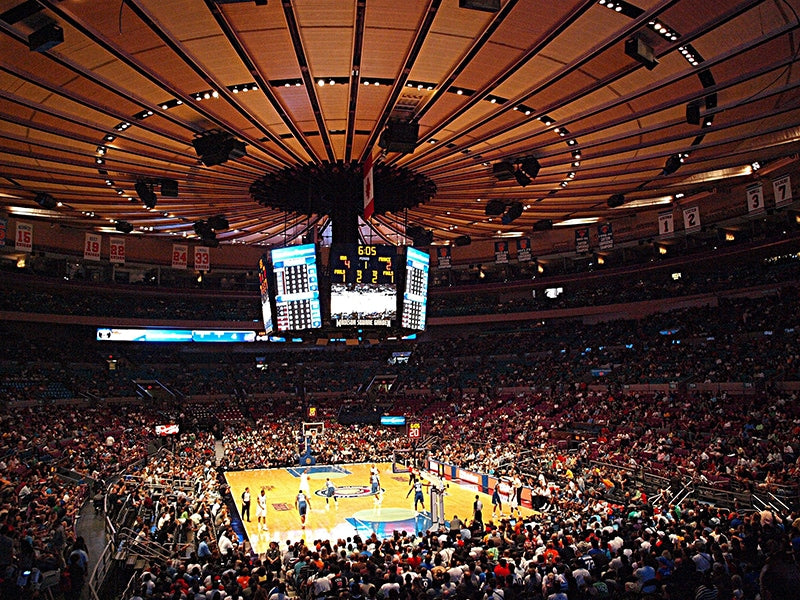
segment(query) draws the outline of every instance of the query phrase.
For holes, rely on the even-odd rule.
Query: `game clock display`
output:
[[[429,255],[409,246],[406,250],[406,278],[405,291],[403,297],[401,326],[405,328],[416,330],[425,330],[429,265],[430,259]]]
[[[276,326],[281,331],[301,330],[322,327],[322,321],[319,292],[319,284],[316,260],[316,248],[314,244],[303,245],[271,250],[271,256],[276,279]]]
[[[331,283],[331,319],[336,326],[373,326],[390,327],[397,317],[397,287],[395,281],[395,266],[397,255],[396,246],[381,245],[335,244],[331,248],[330,261]]]

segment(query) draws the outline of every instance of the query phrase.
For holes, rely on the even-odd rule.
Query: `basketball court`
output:
[[[440,480],[426,473],[421,473],[426,484],[424,491],[424,507],[414,511],[414,492],[410,492],[409,475],[407,471],[395,472],[392,463],[376,463],[379,472],[382,501],[377,505],[370,489],[370,464],[318,465],[227,472],[226,476],[232,494],[237,503],[237,511],[241,509],[241,496],[245,488],[249,486],[252,499],[250,521],[242,522],[254,551],[258,553],[265,552],[271,540],[278,541],[283,547],[285,540],[343,539],[358,534],[365,538],[374,532],[380,538],[392,535],[396,529],[411,532],[428,530],[433,522],[431,515],[431,484],[444,489],[443,504],[443,515],[448,522],[455,514],[468,523],[472,518],[475,487]],[[301,474],[305,471],[309,479],[311,494],[305,529],[301,527],[300,517],[294,503],[300,487]],[[263,486],[266,491],[267,501],[267,531],[259,531],[256,515],[256,500]],[[325,490],[325,478],[330,478],[336,488],[337,507],[332,499],[326,505]],[[484,522],[491,521],[491,495],[479,493],[484,506],[483,511]],[[522,514],[528,516],[532,511],[523,507]],[[507,516],[509,507],[503,505]]]

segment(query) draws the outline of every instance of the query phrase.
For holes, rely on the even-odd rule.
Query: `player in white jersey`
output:
[[[333,483],[330,478],[326,478],[325,485],[326,511],[329,509],[329,503],[330,499],[333,499],[336,508],[338,508],[338,500],[335,495],[336,489]]]
[[[263,486],[257,499],[256,513],[259,532],[262,528],[262,524],[264,530],[267,530],[267,499],[264,486]]]
[[[300,490],[305,493],[306,497],[310,497],[311,494],[310,487],[309,475],[308,474],[310,469],[306,468],[300,475]]]

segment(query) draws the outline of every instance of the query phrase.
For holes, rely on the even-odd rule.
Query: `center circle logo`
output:
[[[352,498],[367,497],[372,495],[371,488],[368,486],[339,486],[335,488],[335,498]],[[321,497],[327,497],[327,492],[325,488],[315,490],[314,495]],[[385,493],[385,489],[381,488],[381,493]]]

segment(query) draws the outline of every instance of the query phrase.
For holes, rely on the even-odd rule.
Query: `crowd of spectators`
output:
[[[724,260],[715,255],[695,256],[692,262],[643,270],[635,267],[599,273],[579,273],[551,278],[529,273],[509,280],[502,270],[478,284],[471,282],[435,287],[432,279],[428,302],[429,317],[522,313],[546,310],[585,307],[689,296],[697,294],[723,294],[754,286],[794,286],[800,276],[800,259],[791,246],[777,258],[756,250]],[[139,286],[94,284],[67,282],[22,274],[12,274],[0,281],[4,293],[0,295],[0,311],[80,316],[134,318],[145,320],[225,321],[259,324],[261,317],[261,306],[256,284],[248,292],[239,290],[195,290],[191,293],[163,288],[143,289]],[[563,289],[557,297],[551,297],[547,289]]]

